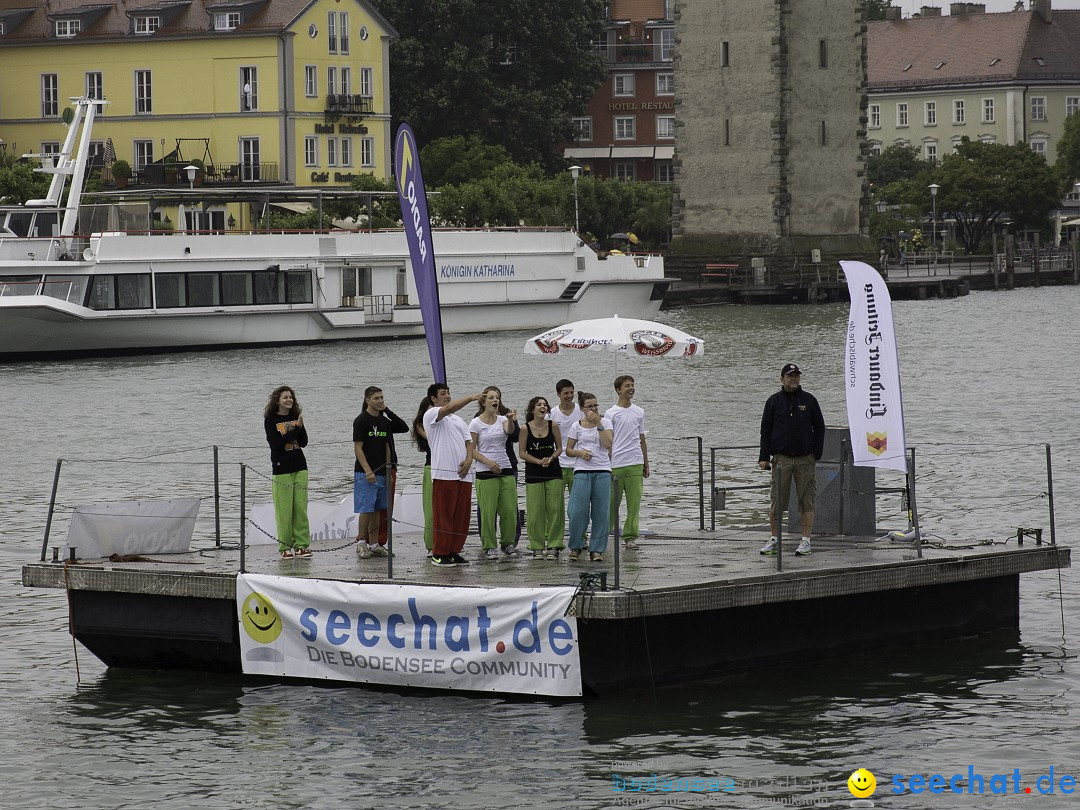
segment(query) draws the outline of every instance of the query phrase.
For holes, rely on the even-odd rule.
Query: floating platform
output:
[[[766,665],[800,663],[809,659],[1019,626],[1019,578],[1022,573],[1070,567],[1070,548],[1046,543],[949,549],[925,547],[920,559],[912,546],[869,537],[814,536],[812,556],[793,557],[794,543],[786,542],[782,571],[776,571],[776,558],[757,553],[766,536],[760,529],[685,533],[661,532],[620,555],[620,588],[615,590],[613,547],[603,563],[569,562],[565,550],[558,561],[533,560],[522,544],[519,556],[481,562],[475,537],[463,552],[472,564],[449,569],[432,567],[417,537],[397,538],[392,580],[387,577],[387,558],[358,559],[352,545],[314,544],[312,559],[280,560],[274,546],[250,546],[246,552],[247,572],[371,584],[484,588],[578,586],[584,573],[607,573],[606,592],[596,581],[579,588],[569,609],[577,618],[583,692],[597,694],[710,677],[725,671]],[[87,561],[27,564],[23,569],[24,586],[67,589],[73,636],[108,666],[242,672],[236,597],[239,550],[224,548],[134,562]]]

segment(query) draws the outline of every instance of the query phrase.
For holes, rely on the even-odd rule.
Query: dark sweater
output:
[[[264,426],[267,440],[271,450],[272,475],[293,473],[307,469],[306,459],[301,448],[308,445],[308,435],[304,426],[297,426],[289,416],[280,416],[275,414],[264,419]]]
[[[759,461],[769,461],[772,455],[777,453],[792,456],[812,454],[819,461],[824,451],[825,425],[819,405],[815,397],[799,387],[790,394],[782,389],[771,396],[765,404],[761,424]]]

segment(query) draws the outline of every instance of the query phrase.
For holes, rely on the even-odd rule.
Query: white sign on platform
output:
[[[569,587],[541,588],[479,588],[373,584],[249,574],[237,575],[237,603],[243,673],[429,688],[579,697],[582,693],[576,618],[564,615],[576,589]]]
[[[358,530],[358,517],[353,511],[353,495],[348,495],[336,504],[308,501],[308,512],[311,542],[354,538]],[[393,532],[395,536],[423,532],[422,494],[420,486],[410,486],[395,494],[394,505]],[[249,515],[252,526],[246,541],[251,545],[276,543],[276,522],[273,502],[253,503]]]
[[[68,548],[75,548],[77,557],[81,559],[103,558],[115,554],[122,555],[185,552],[189,550],[195,522],[200,504],[200,498],[180,498],[176,499],[135,501],[98,504],[76,507],[73,512],[66,543]]]
[[[844,359],[846,404],[854,464],[906,471],[906,445],[898,357],[890,294],[884,280],[874,268],[862,262],[842,261],[851,300],[848,329],[845,338]]]

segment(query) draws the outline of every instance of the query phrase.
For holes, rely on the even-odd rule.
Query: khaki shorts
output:
[[[786,508],[789,501],[791,480],[794,478],[800,513],[814,512],[816,500],[816,463],[813,455],[794,456],[775,454],[771,462],[774,468],[771,484],[771,515],[777,515],[777,483],[779,479],[781,494],[779,501]],[[779,470],[778,474],[774,470]]]

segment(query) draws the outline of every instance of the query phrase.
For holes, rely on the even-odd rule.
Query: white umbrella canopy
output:
[[[704,355],[704,341],[675,328],[658,322],[636,319],[615,317],[577,321],[554,328],[529,339],[525,345],[525,354],[551,355],[579,351],[603,351],[643,357],[695,357]]]

